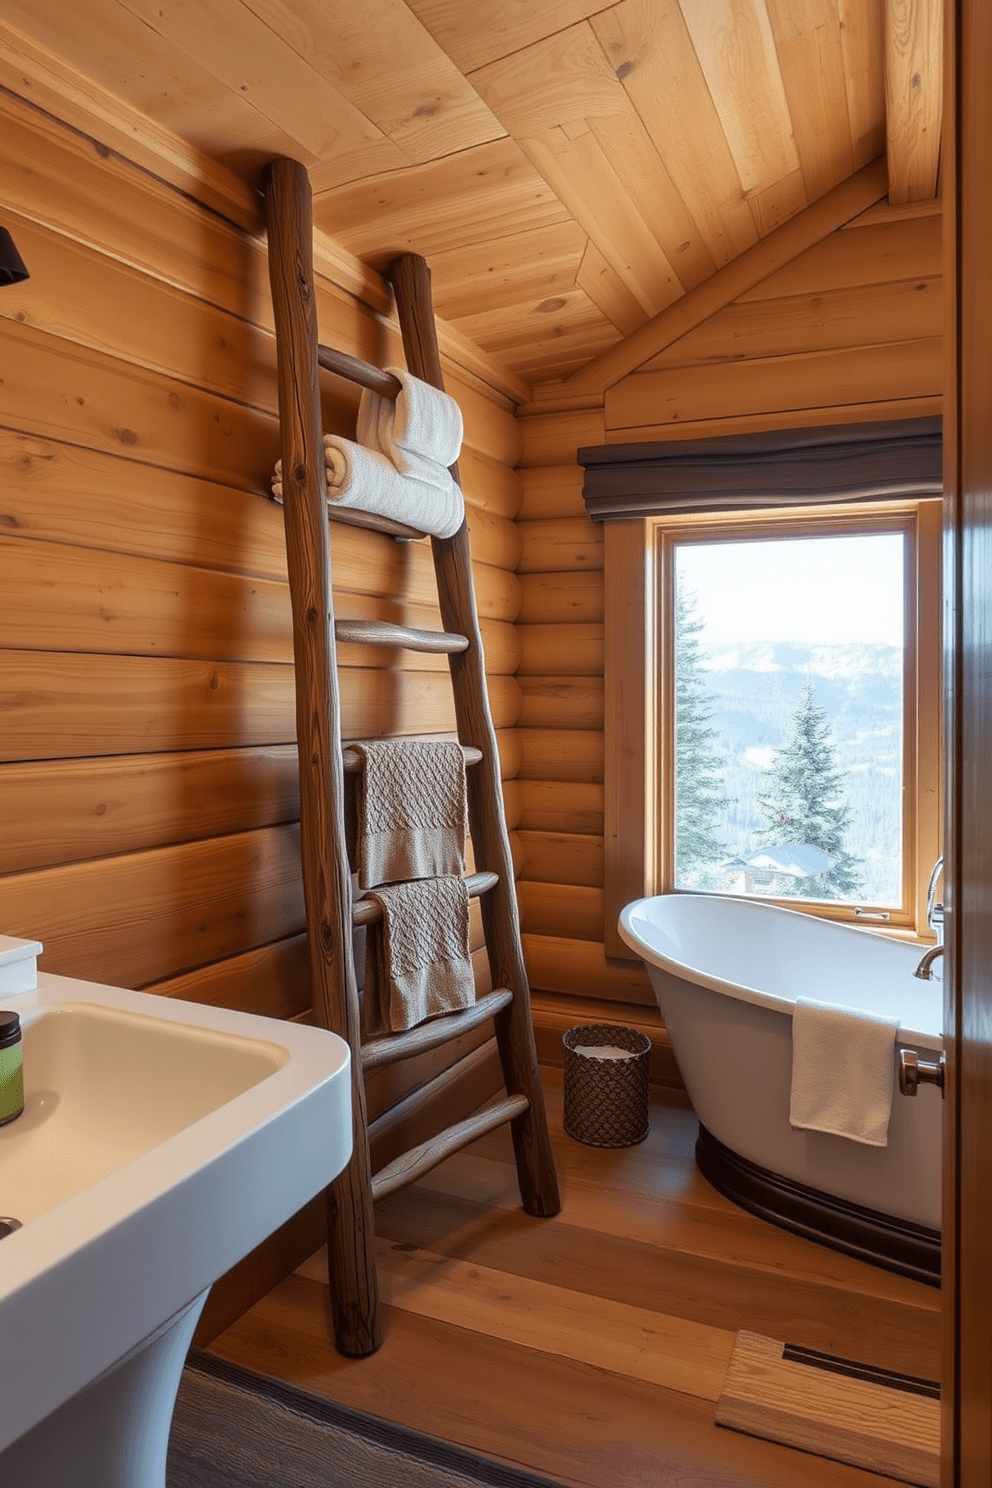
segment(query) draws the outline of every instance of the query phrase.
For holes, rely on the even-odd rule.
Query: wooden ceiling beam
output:
[[[754,245],[614,347],[594,359],[565,381],[537,388],[528,413],[569,410],[597,405],[608,387],[628,375],[698,325],[871,206],[885,195],[887,178],[885,157],[878,158]]]
[[[890,204],[897,205],[934,198],[937,191],[942,105],[942,0],[886,0],[885,21],[885,73],[886,125]]]

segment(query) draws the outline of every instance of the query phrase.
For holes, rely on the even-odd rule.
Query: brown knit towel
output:
[[[454,742],[392,739],[362,743],[355,747],[364,755],[364,768],[356,783],[358,884],[364,889],[391,882],[461,875],[465,868],[466,792],[464,756],[460,745]]]
[[[365,978],[362,1006],[363,1033],[366,1037],[413,1027],[430,1018],[462,1009],[474,1003],[475,991],[469,941],[469,898],[464,880],[453,876],[380,886],[364,896],[380,903],[383,919],[367,928]]]

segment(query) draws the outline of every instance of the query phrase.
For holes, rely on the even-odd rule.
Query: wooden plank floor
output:
[[[319,1252],[213,1342],[210,1352],[313,1392],[582,1488],[880,1488],[890,1479],[715,1426],[714,1411],[738,1328],[928,1378],[939,1378],[939,1292],[793,1237],[744,1213],[713,1191],[694,1168],[695,1118],[671,1096],[653,1093],[650,1137],[635,1148],[602,1151],[577,1144],[561,1131],[561,1071],[543,1071],[564,1200],[562,1214],[553,1220],[534,1220],[521,1211],[507,1131],[492,1134],[377,1208],[386,1337],[379,1353],[361,1362],[340,1357],[330,1341],[323,1252]]]

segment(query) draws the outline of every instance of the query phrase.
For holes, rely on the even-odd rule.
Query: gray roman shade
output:
[[[599,521],[675,513],[755,510],[786,506],[937,496],[942,493],[942,441],[940,417],[785,430],[675,442],[650,442],[581,448],[577,459],[585,469],[583,493],[588,516]]]

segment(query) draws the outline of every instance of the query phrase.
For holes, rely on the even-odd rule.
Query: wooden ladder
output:
[[[327,1191],[329,1286],[336,1345],[343,1354],[363,1357],[382,1342],[374,1241],[373,1201],[411,1182],[485,1132],[510,1122],[522,1206],[533,1216],[554,1216],[560,1203],[536,1055],[495,736],[490,714],[466,523],[451,539],[431,539],[443,632],[334,618],[318,370],[321,365],[388,396],[396,396],[397,379],[375,367],[318,344],[312,264],[312,197],[306,169],[296,161],[279,157],[265,168],[266,217],[276,338],[284,513],[293,619],[301,818],[301,851],[313,1012],[316,1022],[345,1038],[352,1052],[353,1155],[346,1169]],[[468,880],[470,894],[479,896],[493,988],[469,1009],[363,1044],[351,932],[376,917],[372,903],[354,902],[344,820],[344,773],[358,766],[357,752],[342,747],[336,640],[447,653],[459,739],[466,754],[469,825],[477,870]],[[392,1161],[373,1176],[369,1153],[363,1071],[436,1047],[492,1018],[506,1096]],[[403,255],[390,268],[408,370],[426,383],[443,388],[427,265],[420,256]],[[401,524],[350,511],[346,519],[401,537],[418,536]]]

